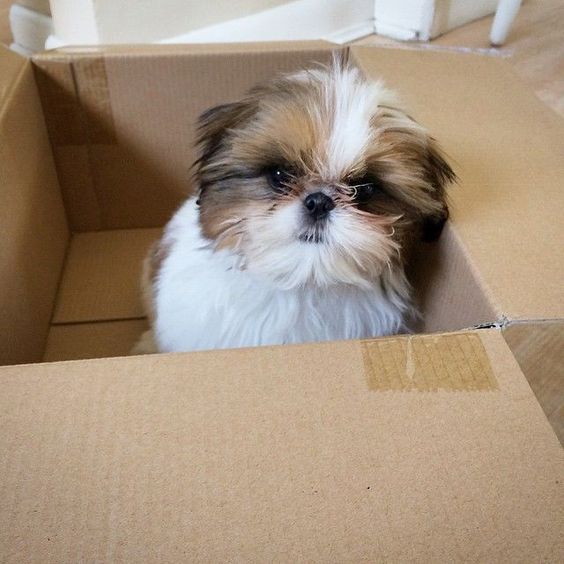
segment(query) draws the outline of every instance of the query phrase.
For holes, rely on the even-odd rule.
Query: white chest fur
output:
[[[323,288],[310,286],[287,289],[280,289],[270,282],[240,268],[238,256],[230,251],[216,251],[201,233],[195,199],[190,199],[180,208],[166,228],[165,239],[169,252],[162,264],[156,280],[153,294],[155,298],[155,338],[160,351],[183,351],[361,338],[397,333],[402,327],[403,312],[407,309],[406,287],[402,272],[378,281],[369,289],[343,284]]]

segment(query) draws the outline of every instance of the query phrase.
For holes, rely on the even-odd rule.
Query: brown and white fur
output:
[[[146,289],[152,313],[152,330],[143,337],[136,352],[179,351],[371,337],[405,331],[407,318],[414,312],[403,266],[416,239],[436,237],[448,215],[444,188],[455,176],[429,133],[400,108],[394,95],[380,83],[366,81],[357,69],[336,63],[329,68],[318,68],[287,75],[252,90],[243,100],[207,110],[200,118],[200,157],[195,166],[200,195],[190,199],[177,211],[148,260]]]

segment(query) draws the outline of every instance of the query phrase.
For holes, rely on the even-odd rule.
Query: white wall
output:
[[[196,30],[166,40],[167,43],[187,42],[192,43],[219,42],[271,41],[324,39],[339,43],[353,40],[373,33],[373,0],[293,0],[259,13]]]
[[[322,39],[340,42],[349,41],[374,32],[399,39],[408,40],[427,39],[494,11],[498,0],[50,0],[55,34],[48,40],[48,47],[73,44],[145,43],[154,42],[215,42]],[[23,0],[36,2],[46,0]]]
[[[153,42],[231,19],[259,12],[287,2],[287,0],[50,0],[54,23],[55,36],[64,43],[86,44],[91,43],[116,43]]]

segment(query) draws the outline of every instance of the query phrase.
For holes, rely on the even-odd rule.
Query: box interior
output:
[[[2,364],[9,364],[126,355],[146,325],[140,301],[139,281],[142,258],[176,207],[193,191],[190,167],[194,159],[194,126],[197,116],[208,107],[237,99],[250,87],[277,74],[330,61],[337,51],[370,77],[381,78],[398,93],[412,113],[444,147],[461,182],[451,188],[451,218],[438,242],[421,245],[409,269],[422,317],[419,333],[450,331],[477,326],[555,322],[561,340],[564,305],[561,288],[562,228],[557,203],[562,201],[561,180],[564,176],[562,127],[503,64],[493,58],[402,50],[340,47],[323,42],[290,43],[178,46],[67,48],[37,55],[29,64],[11,54],[2,58],[7,83],[12,80],[10,109],[2,123],[4,159],[12,176],[10,206],[4,208],[9,236],[5,274],[7,292],[2,297],[10,314],[5,319]],[[532,198],[530,186],[542,186],[543,193]]]
[[[31,356],[18,358],[18,362],[63,360],[127,354],[145,324],[139,297],[139,278],[143,256],[179,203],[193,190],[189,168],[194,159],[194,124],[198,115],[206,108],[238,98],[253,85],[282,72],[330,61],[336,51],[348,54],[353,64],[362,65],[360,55],[326,43],[273,45],[266,49],[242,45],[235,48],[205,47],[148,49],[65,49],[36,56],[32,64],[45,119],[70,238],[43,351],[40,343]],[[425,324],[420,331],[451,330],[496,320],[496,314],[477,280],[469,271],[450,226],[439,243],[421,247],[421,260],[413,264],[413,278],[419,291]],[[416,281],[435,277],[434,272],[417,275],[421,268],[429,269],[432,254],[436,263],[448,264],[451,271],[437,274],[448,277],[449,284],[468,287],[462,308],[455,296],[435,295]],[[61,260],[51,262],[53,276],[58,276]]]

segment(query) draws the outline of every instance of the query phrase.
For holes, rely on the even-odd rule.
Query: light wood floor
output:
[[[354,44],[391,44],[407,48],[468,49],[505,57],[515,70],[534,90],[543,101],[564,117],[564,0],[525,0],[516,19],[506,42],[501,48],[491,48],[489,42],[489,33],[494,16],[487,17],[465,25],[427,43],[402,43],[386,38],[374,35],[358,40]]]

